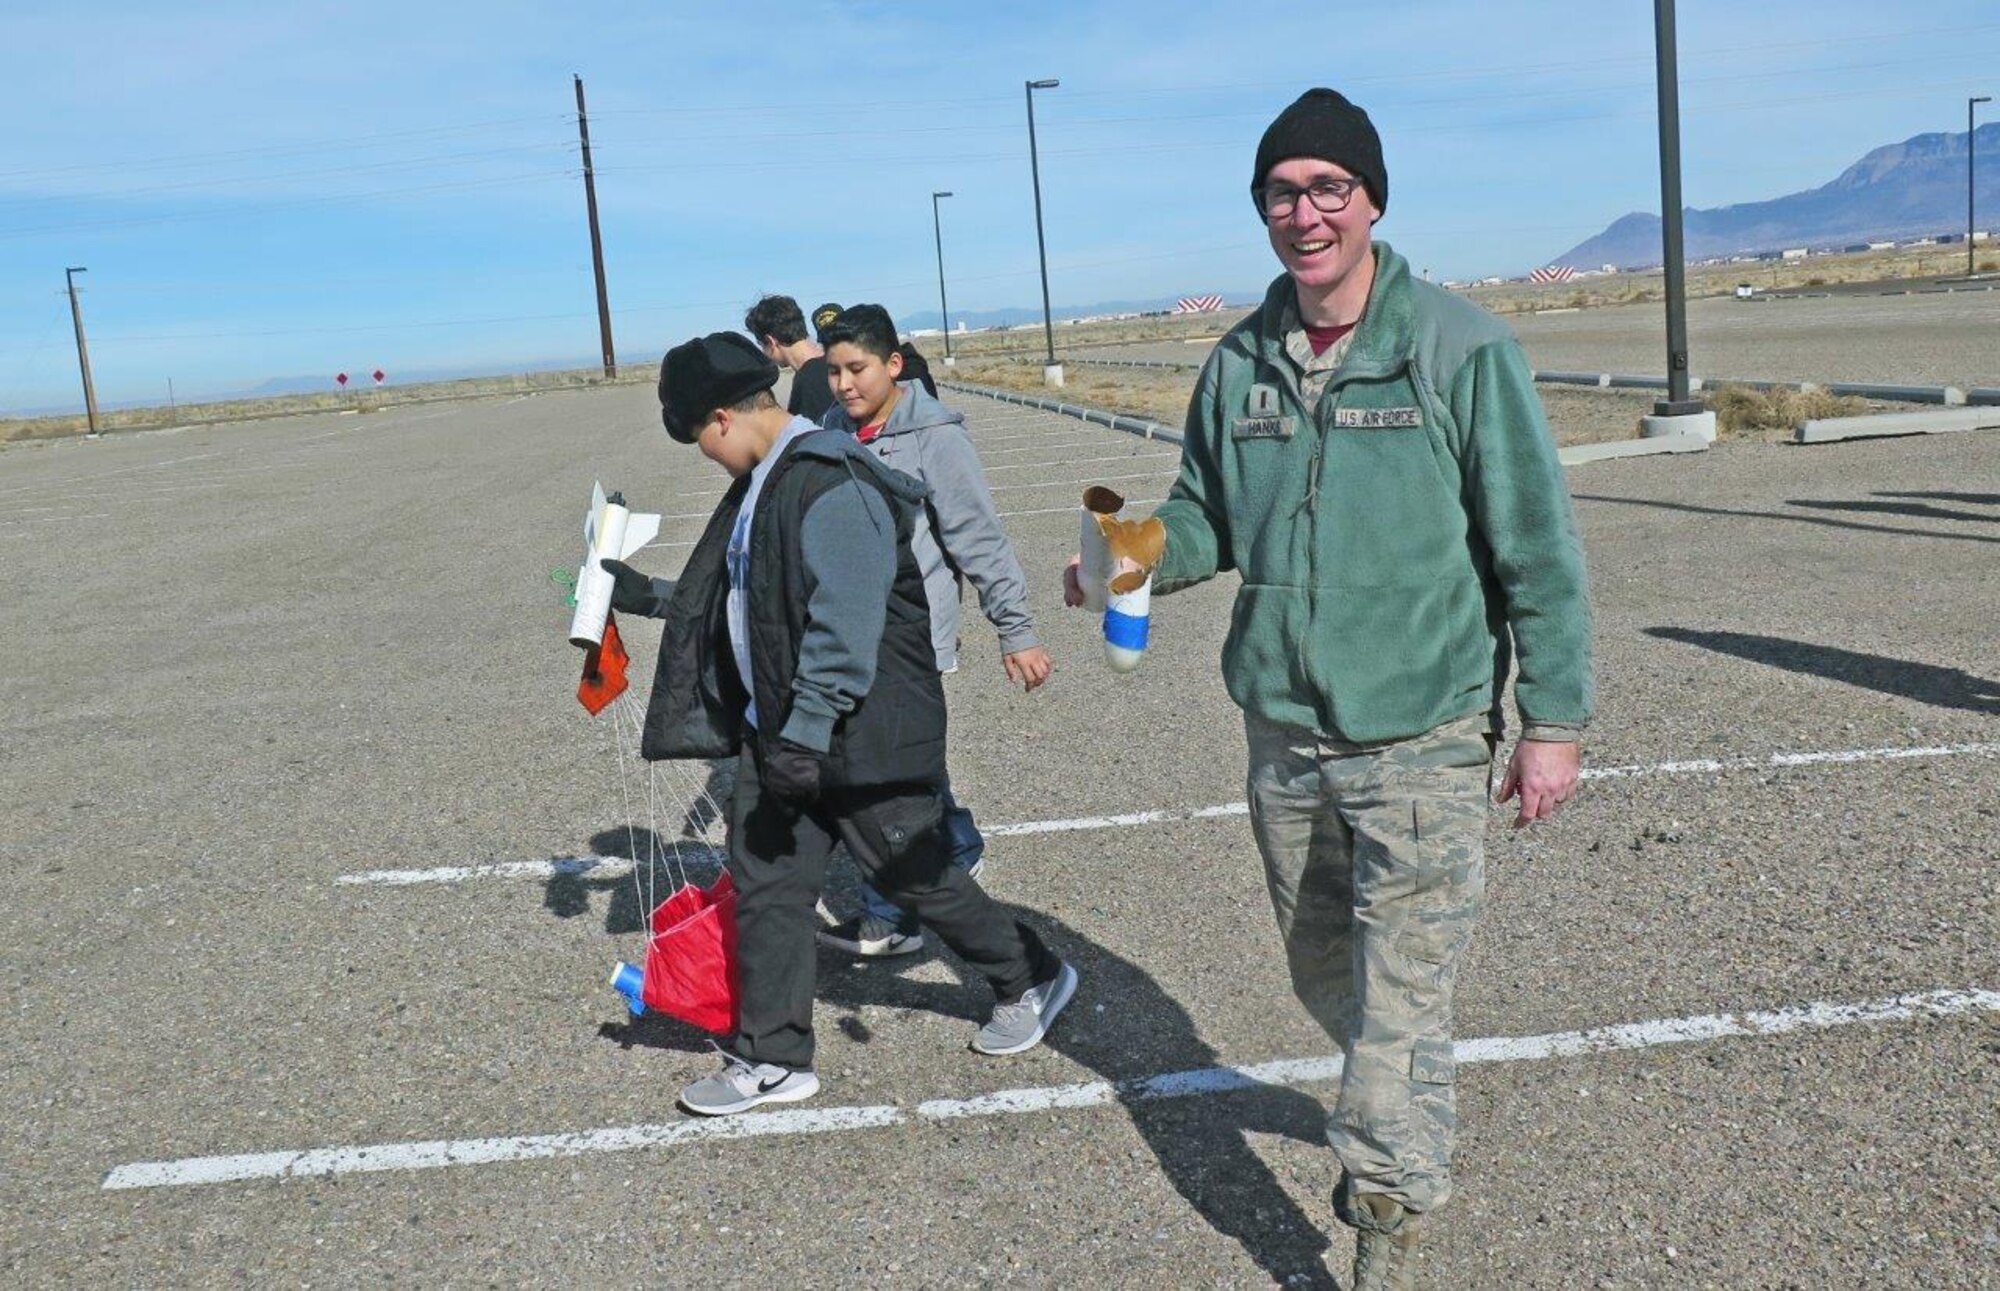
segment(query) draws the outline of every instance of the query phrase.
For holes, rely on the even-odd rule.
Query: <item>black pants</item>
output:
[[[730,813],[727,868],[737,891],[736,915],[741,1009],[734,1051],[746,1061],[810,1068],[813,1057],[812,1014],[817,953],[815,904],[822,890],[828,857],[836,840],[844,842],[868,881],[899,907],[912,911],[959,957],[988,980],[998,1001],[1011,1001],[1057,973],[1060,962],[1032,930],[1012,919],[960,868],[950,865],[942,818],[941,782],[830,790],[803,810],[766,795],[753,746],[742,750]]]

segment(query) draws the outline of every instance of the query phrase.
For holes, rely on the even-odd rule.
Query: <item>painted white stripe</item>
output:
[[[990,493],[1062,486],[1075,488],[1079,482],[1073,475],[1041,481],[997,485],[989,488]],[[1105,483],[1141,479],[1158,479],[1162,474],[1172,473],[1179,468],[1175,464],[1165,464],[1148,471],[1120,475],[1096,476],[1091,479],[1090,483]]]
[[[1005,518],[1059,514],[1075,514],[1079,508],[1075,503],[1068,506],[997,512],[1000,518]],[[1166,499],[1132,499],[1127,502],[1128,506],[1154,505]]]
[[[1047,469],[1052,466],[1070,468],[1085,464],[1112,462],[1169,461],[1178,465],[1179,453],[1126,452],[1109,456],[1062,460],[1054,463],[1028,462],[985,467],[985,473],[989,475],[1007,471]]]
[[[689,1142],[856,1131],[908,1123],[910,1114],[895,1106],[855,1106],[742,1115],[738,1117],[543,1135],[398,1143],[193,1158],[122,1165],[107,1172],[102,1189],[121,1190],[469,1165],[665,1148]],[[1673,1018],[1538,1035],[1462,1040],[1453,1047],[1460,1064],[1535,1061],[1673,1045],[2000,1011],[2000,990],[1933,990],[1856,1003],[1817,1003],[1766,1011]],[[913,1114],[920,1120],[947,1120],[1093,1108],[1112,1103],[1204,1096],[1252,1088],[1326,1082],[1339,1076],[1341,1061],[1335,1056],[1180,1071],[1118,1082],[1105,1081],[1002,1091],[966,1099],[927,1100]]]
[[[1970,743],[1965,744],[1919,747],[1903,747],[1776,754],[1760,759],[1695,760],[1644,765],[1590,769],[1582,772],[1582,779],[1603,779],[1662,774],[1678,774],[1896,760],[2000,753],[2000,743]]]
[[[2000,743],[1970,743],[1957,745],[1786,753],[1757,758],[1676,761],[1587,769],[1582,772],[1583,780],[1604,780],[1835,764],[2000,754]],[[591,873],[611,877],[630,872],[632,863],[624,858],[585,856],[550,861],[510,862],[429,869],[381,870],[338,876],[337,884],[412,885],[426,883],[453,883],[485,878],[546,878],[561,874]],[[982,827],[988,838],[1138,827],[1166,823],[1247,816],[1249,804],[1239,801],[1196,808],[1157,809],[1113,815],[1023,822]],[[684,845],[678,859],[720,864],[721,853],[705,846]]]
[[[337,884],[402,886],[430,883],[455,883],[487,878],[544,879],[559,876],[589,874],[608,878],[630,874],[635,864],[629,857],[586,855],[545,861],[506,862],[425,869],[380,870],[341,875],[335,880]],[[685,863],[721,865],[725,857],[720,849],[704,845],[682,844],[659,859]]]
[[[889,1105],[775,1112],[762,1115],[611,1128],[575,1133],[341,1147],[131,1164],[109,1171],[101,1187],[106,1190],[199,1185],[262,1178],[297,1178],[577,1156],[672,1146],[687,1142],[850,1131],[896,1124],[907,1119],[903,1110]]]

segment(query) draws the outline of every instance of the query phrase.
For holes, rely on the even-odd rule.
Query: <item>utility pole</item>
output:
[[[1033,105],[1034,90],[1056,88],[1060,81],[1052,78],[1025,82],[1036,222],[1047,348],[1044,376],[1046,385],[1060,387],[1063,382],[1063,371],[1054,356],[1050,297],[1048,283]]]
[[[1974,213],[1974,157],[1975,153],[1974,132],[1974,111],[1977,104],[1991,102],[1991,96],[1968,97],[1967,166],[1967,264],[1966,273],[1968,278],[1975,275],[1973,236],[1975,230]]]
[[[945,366],[954,366],[951,348],[951,332],[946,301],[944,268],[942,256],[941,227],[938,204],[940,199],[954,196],[950,191],[933,191],[934,236],[936,240],[940,295],[940,310],[945,342]]]
[[[579,74],[573,74],[581,148],[583,179],[586,198],[599,319],[603,368],[606,379],[616,379],[617,373],[597,205],[594,188],[594,176],[589,139],[584,87]]]
[[[1662,199],[1663,263],[1666,305],[1668,399],[1655,405],[1655,417],[1687,415],[1702,411],[1691,399],[1689,363],[1685,310],[1685,278],[1678,111],[1677,55],[1673,0],[1655,0],[1658,121]]]
[[[100,433],[98,413],[83,321],[73,276],[87,271],[87,267],[71,267],[65,269],[68,294],[71,307],[86,406],[89,436],[95,437]]]

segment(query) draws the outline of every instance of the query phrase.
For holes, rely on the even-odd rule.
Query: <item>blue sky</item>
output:
[[[1384,134],[1392,199],[1378,234],[1440,277],[1524,272],[1628,212],[1658,209],[1651,5],[1417,0],[1399,6],[1083,0],[1057,5],[532,3],[28,3],[0,0],[10,127],[0,145],[0,410],[81,405],[62,269],[79,264],[99,397],[108,402],[197,397],[300,374],[511,366],[596,353],[596,327],[570,75],[585,77],[618,350],[643,359],[694,333],[733,326],[760,292],[886,304],[899,316],[937,307],[930,195],[941,188],[952,310],[1039,304],[1022,81],[1060,77],[1036,103],[1052,292],[1058,304],[1219,291],[1241,297],[1276,272],[1245,192],[1257,134],[1303,87],[1329,83],[1368,108]],[[2000,13],[1989,0],[1924,4],[1684,0],[1679,5],[1686,203],[1707,208],[1822,184],[1868,148],[1928,130],[1963,130],[1966,95],[2000,92]]]

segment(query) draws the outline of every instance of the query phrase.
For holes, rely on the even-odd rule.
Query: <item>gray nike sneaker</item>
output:
[[[1049,1028],[1074,995],[1078,984],[1078,973],[1064,961],[1053,979],[1031,988],[1017,1001],[996,1005],[989,1022],[972,1039],[971,1048],[978,1052],[993,1055],[1009,1055],[1025,1051],[1040,1043]]]
[[[688,1085],[679,1096],[679,1106],[691,1113],[704,1116],[721,1116],[739,1113],[769,1102],[795,1102],[809,1098],[819,1091],[817,1075],[810,1069],[797,1070],[766,1063],[751,1063],[725,1051],[723,1071]]]

